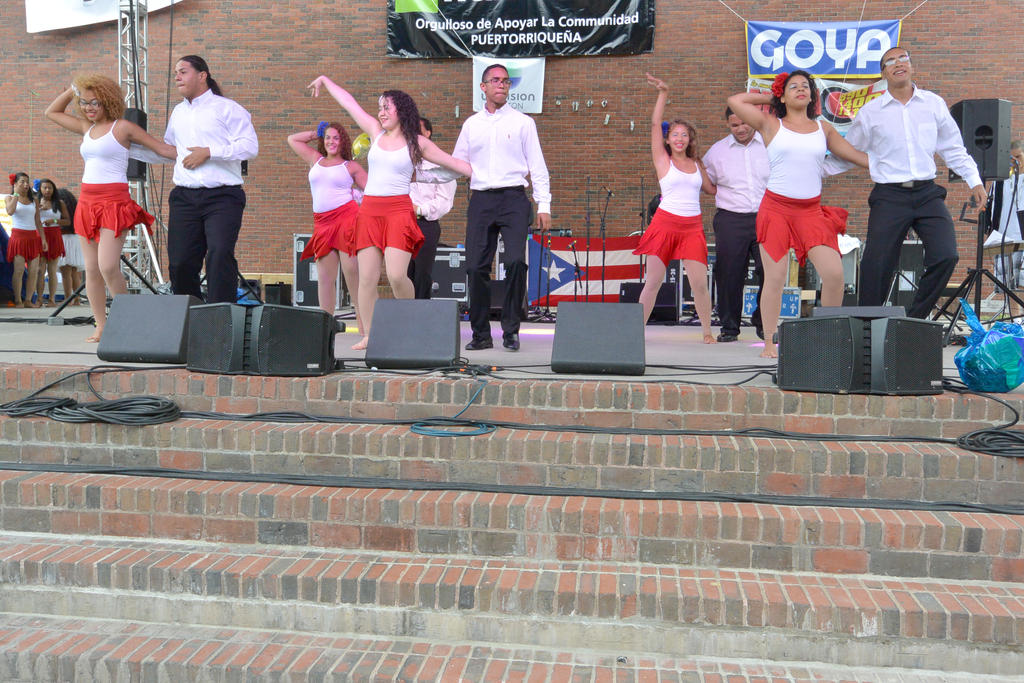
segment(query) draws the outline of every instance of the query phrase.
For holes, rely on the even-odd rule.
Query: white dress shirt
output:
[[[214,94],[210,89],[190,102],[186,99],[175,107],[168,122],[164,137],[165,142],[177,148],[178,156],[174,167],[173,180],[175,185],[193,188],[241,185],[243,181],[241,173],[241,161],[255,157],[258,152],[258,140],[249,113],[234,101]],[[190,154],[188,147],[209,147],[211,157],[197,168],[190,170],[181,165],[182,160]]]
[[[715,203],[717,208],[737,213],[757,213],[770,173],[768,155],[760,133],[755,132],[753,138],[745,145],[738,142],[731,134],[711,146],[704,156],[703,160],[709,179],[717,188]]]
[[[418,214],[427,220],[437,221],[451,210],[457,188],[457,183],[454,179],[448,182],[440,183],[411,182],[409,194]],[[424,159],[416,173],[420,174],[420,169],[430,169],[438,166]]]
[[[866,104],[859,110],[845,138],[856,148],[869,154],[869,174],[875,183],[900,183],[909,181],[935,179],[937,172],[934,156],[937,152],[949,168],[962,177],[971,188],[982,184],[976,164],[964,147],[961,134],[943,99],[934,93],[914,86],[914,92],[906,106],[887,92]],[[825,173],[831,175],[850,169],[854,165],[831,156],[826,160]]]
[[[473,167],[473,174],[470,180],[471,190],[484,190],[518,186],[527,187],[530,183],[525,179],[528,174],[533,185],[533,198],[537,205],[537,212],[550,214],[551,197],[548,171],[540,145],[534,120],[507,104],[491,113],[485,108],[471,116],[464,122],[453,153],[454,157],[469,162]]]

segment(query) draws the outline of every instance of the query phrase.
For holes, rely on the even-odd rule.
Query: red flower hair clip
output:
[[[781,99],[784,92],[785,81],[789,76],[788,72],[784,72],[776,75],[776,76],[771,86],[771,93],[777,98]]]
[[[9,176],[9,181],[12,187],[15,183],[17,177],[17,173],[10,173]]]

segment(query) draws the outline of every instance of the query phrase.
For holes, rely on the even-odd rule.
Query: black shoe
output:
[[[464,348],[471,351],[482,350],[493,348],[493,342],[491,338],[481,339],[473,338]]]
[[[519,333],[512,333],[503,335],[503,347],[511,351],[518,351],[520,348]]]
[[[758,338],[764,340],[764,332],[762,327],[756,327],[755,331]]]
[[[736,342],[738,339],[738,335],[736,334],[720,333],[717,337],[717,341],[721,343],[732,342]]]

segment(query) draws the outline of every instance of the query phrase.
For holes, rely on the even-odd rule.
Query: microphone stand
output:
[[[602,248],[601,277],[601,297],[600,301],[604,303],[605,289],[606,247],[606,217],[610,199],[613,195],[612,191],[605,187],[606,197],[601,217],[600,228],[600,236]]]
[[[540,251],[539,266],[537,280],[537,302],[541,301],[542,275],[547,272],[549,266],[552,260],[551,251],[551,235],[549,231],[548,233],[542,233],[540,237]],[[542,312],[539,304],[536,308],[536,314],[532,321],[539,322],[550,322],[555,319],[550,310],[550,277],[548,276],[543,278],[547,283],[544,308]],[[545,246],[545,239],[547,243]]]
[[[590,184],[591,179],[589,175],[586,180],[585,199],[585,220],[586,242],[587,251],[586,260],[586,268],[589,275],[589,262],[590,258],[591,220],[590,195],[591,195]],[[584,300],[589,302],[589,286],[584,293]],[[577,261],[577,278],[579,275],[578,270],[579,266]],[[573,242],[574,256],[575,259],[575,250]]]
[[[579,296],[578,289],[581,285],[581,275],[582,275],[577,251],[576,250],[576,242],[574,240],[570,242],[569,247],[572,251],[574,259],[574,301],[579,302]],[[586,298],[589,288],[583,293]]]

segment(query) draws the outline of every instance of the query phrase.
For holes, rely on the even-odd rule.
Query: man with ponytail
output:
[[[202,56],[188,55],[176,62],[174,73],[175,85],[185,99],[173,109],[165,134],[165,141],[178,149],[173,176],[175,187],[169,195],[168,255],[171,285],[174,294],[190,294],[201,298],[199,273],[205,265],[209,303],[233,302],[237,299],[238,271],[234,250],[241,226],[246,197],[242,187],[241,162],[255,157],[258,152],[257,137],[248,112],[237,103],[224,97]]]

